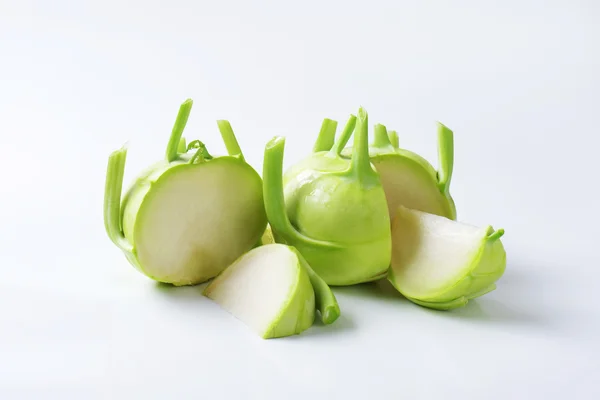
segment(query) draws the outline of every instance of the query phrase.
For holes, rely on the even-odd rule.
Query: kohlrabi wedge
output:
[[[374,129],[375,137],[369,148],[369,152],[372,163],[379,174],[386,196],[391,219],[398,205],[446,217],[455,220],[456,216],[456,208],[449,191],[453,167],[453,132],[442,124],[438,124],[438,145],[439,171],[435,170],[429,162],[417,154],[399,147],[398,135],[395,131],[387,132],[385,125],[377,124]],[[341,155],[347,158],[351,157],[353,152],[352,148],[346,148]]]
[[[109,237],[125,254],[130,263],[146,275],[155,280],[176,285],[191,285],[203,282],[217,275],[242,254],[251,249],[260,239],[267,224],[263,201],[262,181],[258,173],[246,162],[230,125],[226,120],[217,122],[229,156],[212,157],[204,146],[198,139],[186,145],[182,134],[192,107],[192,100],[187,100],[181,106],[167,146],[165,159],[154,164],[136,178],[122,200],[121,194],[127,150],[123,147],[110,155],[107,169],[104,204],[104,223]]]
[[[241,321],[265,339],[289,336],[301,333],[313,324],[315,316],[315,307],[320,311],[322,321],[326,324],[333,323],[341,313],[334,295],[324,281],[315,274],[300,254],[294,248],[281,244],[268,244],[254,249],[238,258],[235,262],[208,284],[203,293],[225,310]]]
[[[495,283],[504,273],[506,266],[506,253],[500,239],[505,230],[494,230],[491,226],[479,227],[469,225],[436,215],[399,206],[392,221],[392,232],[393,250],[391,267],[387,278],[400,293],[415,303],[433,309],[448,310],[464,306],[469,300],[483,295],[495,289]]]
[[[375,280],[384,276],[390,264],[391,254],[390,220],[384,190],[378,175],[369,161],[368,144],[368,115],[361,107],[357,117],[351,117],[340,137],[329,151],[317,151],[290,168],[282,178],[282,169],[285,138],[276,136],[266,145],[263,172],[265,206],[269,222],[276,240],[296,247],[315,271],[328,285],[348,285]],[[339,156],[344,144],[356,126],[353,156],[349,161]],[[327,146],[315,146],[322,149]]]

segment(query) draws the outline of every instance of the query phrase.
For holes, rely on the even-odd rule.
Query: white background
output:
[[[600,4],[595,1],[237,1],[0,1],[0,399],[293,399],[297,398],[466,399],[600,399],[600,353],[598,165],[600,94]],[[161,158],[180,102],[189,97],[195,101],[185,136],[204,140],[212,153],[224,153],[215,120],[229,118],[250,163],[260,172],[264,145],[274,135],[286,135],[286,167],[308,153],[324,116],[343,121],[361,105],[368,110],[371,124],[379,122],[399,131],[401,144],[437,164],[435,121],[441,121],[455,131],[456,162],[451,189],[462,221],[506,228],[507,269],[495,291],[455,312],[427,311],[373,285],[336,289],[343,315],[332,327],[316,326],[296,337],[265,341],[200,294],[201,287],[174,289],[160,287],[133,269],[105,235],[101,214],[107,154],[129,141],[126,182],[148,164]]]

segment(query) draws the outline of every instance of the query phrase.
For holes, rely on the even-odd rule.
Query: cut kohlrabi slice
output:
[[[391,267],[387,278],[401,294],[417,304],[434,309],[447,310],[464,306],[470,300],[483,295],[495,289],[495,283],[504,273],[506,266],[506,253],[500,238],[505,233],[503,229],[495,230],[490,226],[478,227],[451,220],[447,218],[399,206],[392,222],[392,232],[393,250]]]
[[[387,132],[385,125],[377,124],[374,129],[375,137],[369,148],[370,159],[379,174],[386,196],[391,219],[398,205],[442,216],[456,220],[456,208],[449,190],[452,175],[454,147],[453,132],[442,124],[438,124],[438,145],[439,171],[435,170],[431,164],[420,155],[399,147],[398,135],[395,131]],[[346,148],[341,155],[350,158],[353,152],[352,148]]]
[[[333,323],[341,313],[334,295],[324,281],[318,277],[302,257],[294,248],[280,244],[268,244],[254,249],[243,255],[208,284],[203,293],[265,339],[289,336],[301,333],[313,324],[315,316],[315,307],[320,311],[322,321],[327,324]]]
[[[169,140],[164,160],[157,162],[137,177],[122,200],[121,194],[127,150],[123,147],[110,155],[107,170],[104,205],[104,223],[109,237],[125,254],[130,263],[146,275],[155,280],[176,285],[189,285],[201,283],[217,275],[242,254],[252,248],[261,238],[267,224],[262,192],[262,181],[258,173],[245,161],[230,124],[226,121],[218,121],[218,125],[229,155],[217,157],[211,156],[204,145],[198,139],[186,145],[182,134],[192,107],[192,100],[187,100],[181,106]]]

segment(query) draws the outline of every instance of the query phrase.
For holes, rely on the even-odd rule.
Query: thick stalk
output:
[[[369,152],[368,133],[368,113],[361,107],[359,110],[357,120],[352,154],[350,171],[357,179],[360,183],[367,186],[379,183],[377,174],[371,167]]]
[[[266,144],[263,163],[263,195],[267,217],[274,234],[280,235],[286,243],[291,244],[301,242],[308,245],[335,248],[341,247],[333,243],[320,241],[312,239],[303,235],[294,228],[288,218],[285,204],[283,186],[283,161],[285,142],[285,138],[277,135]]]
[[[492,242],[497,240],[501,238],[504,234],[505,232],[503,228],[497,230],[492,233],[487,237],[488,241]]]
[[[111,241],[122,250],[128,252],[132,252],[133,247],[125,237],[121,228],[120,212],[122,187],[127,150],[124,145],[122,148],[113,152],[109,157],[106,176],[104,199],[104,221],[105,229]]]
[[[352,135],[354,131],[356,123],[356,116],[351,114],[342,132],[333,145],[331,149],[329,154],[336,157],[340,156],[342,151]]]
[[[325,118],[322,123],[320,131],[313,147],[313,152],[327,151],[331,149],[334,143],[335,135],[337,128],[337,121]]]
[[[390,131],[388,132],[389,136],[389,140],[392,145],[394,149],[399,149],[399,137],[396,131]]]
[[[438,122],[438,158],[439,162],[438,179],[438,184],[440,189],[444,194],[448,194],[452,176],[454,159],[454,152],[453,131],[442,124]]]
[[[183,103],[181,105],[167,146],[166,153],[166,159],[168,162],[172,162],[177,159],[178,155],[178,151],[180,140],[188,120],[191,110],[193,103],[192,99],[188,99]]]
[[[244,160],[243,154],[233,130],[229,121],[225,120],[218,120],[217,122],[220,132],[228,153],[231,156],[236,156],[243,160]]]
[[[387,147],[391,147],[392,145],[387,130],[385,126],[381,124],[376,124],[374,128],[374,139],[373,146],[382,148]]]
[[[315,293],[315,306],[321,315],[321,319],[324,324],[332,324],[340,315],[340,310],[339,305],[331,289],[321,277],[313,270],[305,259],[298,250],[292,247],[296,253],[302,265],[308,274]]]

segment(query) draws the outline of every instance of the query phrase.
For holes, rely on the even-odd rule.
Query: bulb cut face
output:
[[[300,333],[312,326],[315,316],[315,293],[308,273],[293,248],[280,244],[270,244],[255,248],[239,258],[219,275],[206,287],[204,294],[265,339],[289,336]]]
[[[264,232],[267,224],[263,198],[262,180],[258,174],[245,160],[229,121],[223,120],[217,121],[228,155],[213,157],[199,139],[188,143],[182,135],[193,104],[190,98],[181,105],[165,151],[165,158],[153,164],[136,177],[123,198],[121,197],[127,150],[124,146],[110,154],[107,167],[104,197],[104,221],[106,232],[111,240],[124,254],[129,262],[140,271],[154,280],[179,286],[199,284],[217,275],[241,255],[256,245]]]
[[[500,239],[504,232],[502,229],[495,231],[491,226],[478,227],[458,222],[436,215],[399,206],[392,221],[392,260],[388,278],[397,290],[410,300],[420,305],[436,309],[447,310],[464,306],[469,300],[478,297],[495,289],[495,282],[503,275],[506,265],[506,254]]]
[[[401,156],[402,150],[396,150],[396,154],[376,156],[372,158],[372,162],[379,174],[385,192],[390,218],[393,218],[395,210],[401,205],[405,207],[447,217],[453,219],[455,213],[452,201],[440,191],[435,173],[431,172],[433,168],[425,168],[422,163],[415,162],[413,158]]]
[[[133,200],[138,196],[143,196],[142,202],[130,201],[125,203],[123,224],[125,236],[136,245],[137,258],[144,273],[157,280],[177,285],[196,284],[214,277],[228,266],[241,254],[253,246],[265,225],[264,209],[260,201],[262,197],[262,187],[260,177],[243,162],[232,157],[222,157],[203,164],[183,164],[172,167],[157,178],[151,176],[138,181],[134,190],[141,192],[132,194],[127,198]]]
[[[395,131],[388,132],[386,126],[377,123],[374,128],[376,137],[369,147],[369,155],[372,163],[379,175],[385,192],[390,218],[393,218],[396,210],[400,205],[409,208],[446,217],[456,221],[456,209],[454,201],[450,193],[450,184],[453,172],[454,154],[454,139],[453,132],[443,124],[438,124],[438,161],[439,167],[437,171],[426,159],[415,153],[399,147],[399,138]],[[343,157],[350,158],[354,152],[350,147],[341,152]]]

